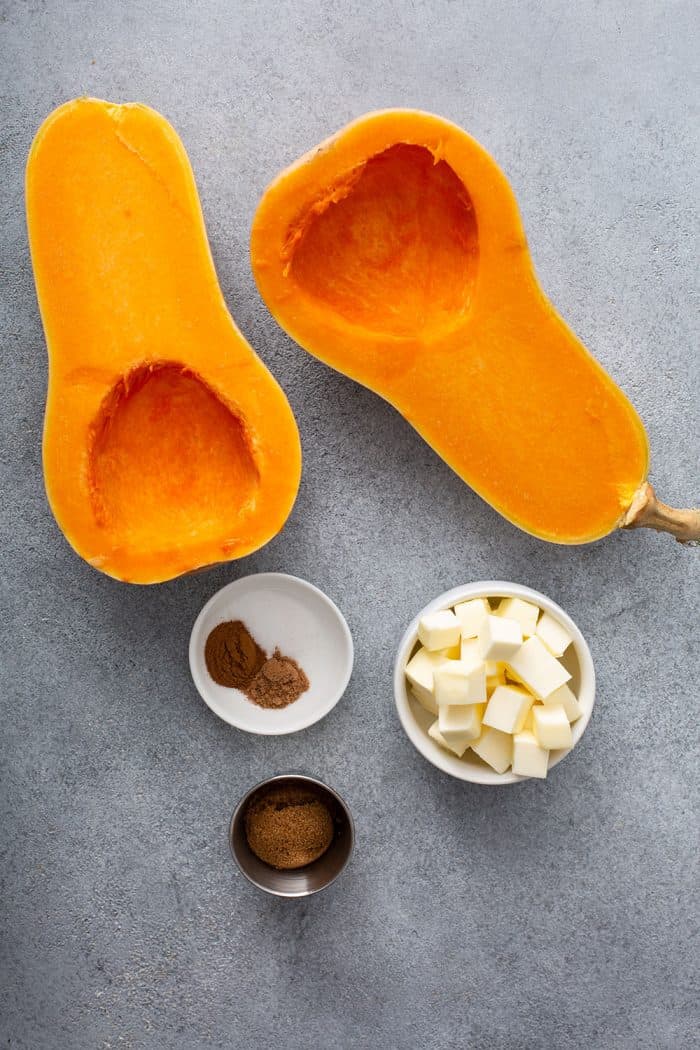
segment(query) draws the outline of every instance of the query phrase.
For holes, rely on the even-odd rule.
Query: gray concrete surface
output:
[[[124,1047],[444,1050],[668,1050],[697,1045],[697,936],[698,554],[655,534],[618,535],[583,549],[557,549],[520,534],[469,492],[387,405],[304,354],[274,325],[256,292],[246,259],[249,224],[259,194],[277,170],[356,114],[389,104],[439,111],[472,131],[499,159],[517,191],[541,281],[563,313],[638,406],[652,439],[654,483],[669,502],[698,500],[698,124],[697,5],[687,2],[397,2],[323,4],[294,1],[4,2],[2,11],[2,498],[1,505],[2,893],[1,1045],[30,1050]],[[265,550],[241,563],[149,590],[120,585],[87,568],[68,548],[48,511],[41,479],[40,442],[47,363],[25,240],[22,169],[34,130],[55,104],[82,93],[150,103],[169,117],[181,134],[194,164],[222,286],[239,325],[284,385],[299,420],[305,453],[304,481],[288,527]],[[493,576],[525,581],[569,608],[590,639],[599,675],[598,704],[585,740],[546,783],[489,791],[450,781],[419,758],[399,728],[389,691],[393,651],[404,624],[434,594],[459,582]],[[344,609],[356,639],[357,663],[350,689],[332,715],[309,731],[284,739],[252,739],[215,720],[190,683],[185,650],[192,620],[210,593],[239,574],[276,568],[298,574],[323,587]],[[271,901],[251,888],[233,867],[226,848],[226,823],[239,796],[257,777],[300,766],[333,783],[351,802],[359,834],[353,865],[331,891],[303,903]]]

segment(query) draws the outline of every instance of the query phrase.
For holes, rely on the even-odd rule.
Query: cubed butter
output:
[[[536,705],[533,709],[534,734],[541,748],[550,749],[570,748],[572,744],[572,730],[563,705]]]
[[[566,629],[549,613],[545,611],[537,624],[536,634],[554,657],[560,658],[572,642],[572,638]]]
[[[480,736],[482,720],[485,708],[485,704],[469,704],[467,705],[457,705],[443,706],[439,708],[438,727],[441,734],[448,742],[455,738],[460,739],[466,738],[471,742]]]
[[[484,660],[501,662],[506,661],[519,649],[522,643],[522,632],[520,626],[516,621],[493,615],[488,615],[480,626],[478,635],[481,655]]]
[[[559,704],[563,707],[570,723],[574,722],[582,715],[583,711],[577,698],[567,684],[565,684],[557,689],[544,700],[545,705]]]
[[[535,633],[538,618],[540,611],[539,607],[518,597],[506,597],[501,600],[496,615],[515,620],[520,626],[524,638],[529,637]]]
[[[439,730],[438,722],[437,720],[431,724],[428,730],[428,735],[437,743],[442,747],[452,752],[458,757],[462,757],[471,743],[471,738],[467,736],[458,737],[454,734],[449,741],[443,737]]]
[[[460,622],[451,610],[441,610],[428,614],[420,619],[418,629],[418,636],[421,643],[425,648],[431,651],[448,648],[459,643],[461,635]]]
[[[504,733],[494,728],[486,727],[477,741],[471,744],[471,749],[499,774],[504,773],[512,763],[513,738],[510,734]]]
[[[517,651],[507,659],[508,668],[537,698],[543,700],[569,680],[572,676],[552,655],[536,635],[525,641]]]
[[[513,737],[513,752],[512,771],[517,775],[540,778],[546,778],[548,769],[549,750],[541,747],[532,732],[522,731]]]
[[[490,614],[490,607],[488,601],[484,598],[476,598],[457,604],[454,608],[454,612],[460,622],[462,639],[470,639],[476,637],[483,619]]]
[[[434,695],[434,670],[447,660],[446,650],[432,652],[424,648],[420,648],[411,659],[405,669],[406,677],[416,698],[423,707],[437,716],[438,710]]]
[[[434,672],[434,696],[438,707],[453,705],[464,705],[486,702],[486,681],[485,668],[483,662],[475,667],[460,660],[449,660],[442,663]]]
[[[503,685],[496,688],[489,700],[483,720],[485,725],[492,727],[505,733],[516,734],[522,729],[528,713],[533,703],[534,697],[526,690],[521,687],[512,685]]]
[[[421,617],[417,632],[421,646],[405,667],[407,683],[420,704],[437,717],[428,730],[429,737],[441,747],[460,758],[470,749],[500,775],[511,767],[517,776],[547,778],[550,751],[573,747],[572,725],[584,712],[569,684],[571,675],[559,660],[574,640],[569,632],[553,615],[516,596],[497,599],[477,598],[458,603],[452,610],[439,610]]]

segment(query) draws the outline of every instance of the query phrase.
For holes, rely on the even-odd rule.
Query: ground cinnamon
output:
[[[210,675],[217,684],[241,690],[253,703],[266,708],[283,708],[296,701],[310,686],[308,677],[296,661],[285,655],[277,647],[271,657],[259,646],[241,620],[221,622],[208,635],[205,645],[205,662]]]
[[[205,645],[205,662],[210,675],[217,684],[232,688],[243,689],[258,673],[266,661],[266,654],[253,638],[243,623],[237,620],[220,623],[208,635]]]
[[[334,831],[333,818],[328,807],[313,790],[301,787],[284,786],[270,788],[263,795],[253,799],[246,811],[244,820],[248,844],[258,858],[276,869],[285,870],[300,868],[309,864],[324,854],[332,842]]]

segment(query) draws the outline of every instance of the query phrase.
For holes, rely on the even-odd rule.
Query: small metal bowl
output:
[[[341,796],[321,781],[308,775],[287,773],[274,776],[253,786],[240,801],[232,816],[229,832],[229,844],[234,858],[244,876],[259,889],[276,896],[291,898],[308,896],[329,886],[345,868],[354,847],[354,827],[350,811]],[[290,870],[277,870],[259,859],[251,850],[247,841],[244,818],[247,807],[257,795],[265,793],[273,785],[277,787],[292,786],[312,787],[331,811],[335,827],[334,839],[326,852],[316,860],[302,868]]]

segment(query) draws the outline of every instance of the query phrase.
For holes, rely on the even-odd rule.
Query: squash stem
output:
[[[696,545],[700,544],[700,508],[675,509],[658,500],[650,483],[646,482],[635,493],[632,502],[621,523],[621,527],[627,529],[646,527],[662,532],[667,532],[674,536],[678,542]]]

